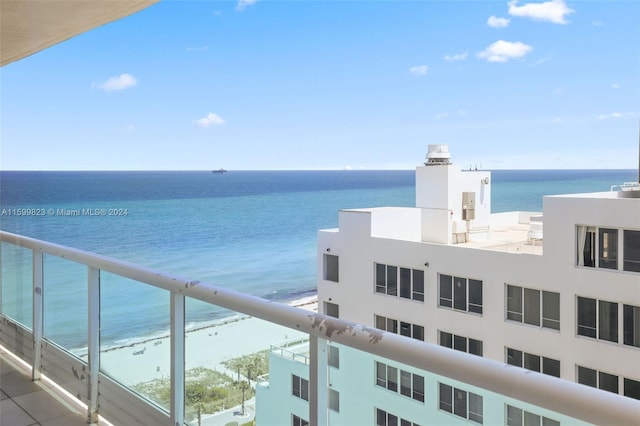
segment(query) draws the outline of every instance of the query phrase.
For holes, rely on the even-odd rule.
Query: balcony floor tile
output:
[[[13,359],[4,348],[0,347],[0,425],[15,426],[87,426],[87,414],[77,402],[72,400],[46,381],[32,381],[29,369]],[[102,420],[99,424],[105,424]]]

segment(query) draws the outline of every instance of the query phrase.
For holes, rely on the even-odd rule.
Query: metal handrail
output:
[[[509,367],[502,363],[424,342],[291,306],[202,282],[148,268],[128,262],[11,233],[0,231],[0,241],[33,250],[35,259],[44,253],[87,265],[92,270],[105,271],[171,291],[172,311],[171,323],[172,343],[172,392],[175,401],[170,412],[172,424],[183,424],[183,414],[179,408],[181,399],[184,406],[184,362],[176,362],[175,356],[184,355],[184,297],[193,298],[303,332],[311,335],[310,356],[310,423],[318,424],[317,388],[318,342],[327,340],[453,379],[594,424],[636,424],[640,410],[640,401],[543,374],[532,374],[528,370]]]

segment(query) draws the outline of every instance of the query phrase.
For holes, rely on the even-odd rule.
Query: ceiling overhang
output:
[[[159,1],[160,0],[0,0],[0,67],[33,54],[87,31],[135,13]]]

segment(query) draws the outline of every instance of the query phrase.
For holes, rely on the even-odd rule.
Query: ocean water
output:
[[[339,209],[384,206],[413,206],[415,202],[415,172],[410,171],[232,171],[226,174],[214,174],[209,171],[169,172],[17,172],[1,171],[0,176],[0,226],[3,230],[86,250],[267,298],[285,301],[312,294],[316,286],[316,230],[337,227]],[[609,191],[610,186],[637,180],[637,172],[633,170],[501,170],[492,172],[492,210],[496,212],[514,210],[541,211],[543,195],[600,191]],[[166,330],[169,320],[168,292],[103,273],[101,330],[103,345],[122,345],[130,339]],[[45,261],[45,335],[62,345],[80,347],[86,344],[86,268],[68,261],[46,256]],[[2,245],[2,309],[29,326],[30,288],[21,284],[30,276],[30,258],[24,250],[16,250]],[[200,303],[190,301],[187,308],[189,322],[212,321],[229,314]],[[16,215],[24,209],[31,210],[31,215]]]

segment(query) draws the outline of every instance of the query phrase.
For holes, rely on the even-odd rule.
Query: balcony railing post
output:
[[[41,373],[41,362],[43,326],[43,295],[44,277],[43,266],[44,252],[34,248],[32,262],[32,283],[33,287],[32,308],[33,351],[32,376],[32,380],[39,380]]]
[[[310,335],[309,346],[310,353],[309,364],[309,424],[314,425],[319,425],[318,420],[318,396],[319,392],[318,385],[318,337],[316,336]]]
[[[98,386],[100,362],[100,269],[88,266],[88,372],[88,400],[87,409],[88,423],[98,423]]]
[[[171,376],[170,380],[171,396],[171,405],[170,410],[171,424],[177,426],[181,426],[184,424],[185,392],[185,299],[184,295],[177,292],[171,292],[170,310],[171,314],[170,334],[171,346]]]
[[[329,389],[328,370],[327,340],[311,335],[309,337],[309,424],[314,425],[328,425],[328,393]]]

